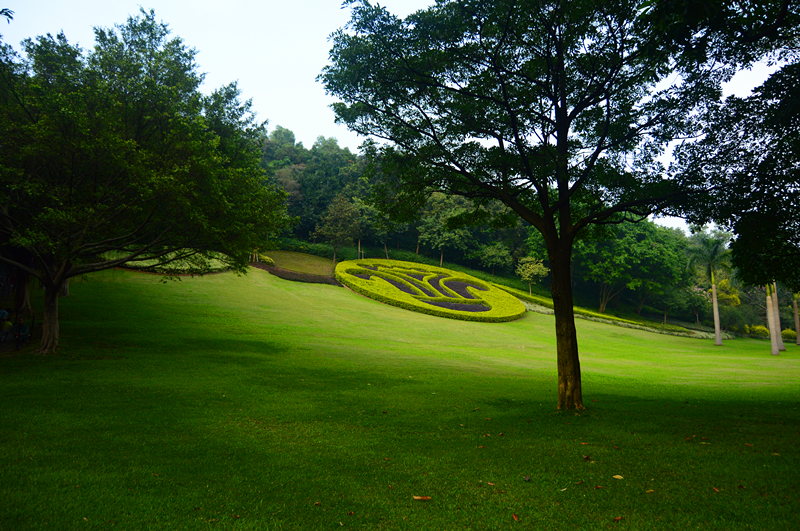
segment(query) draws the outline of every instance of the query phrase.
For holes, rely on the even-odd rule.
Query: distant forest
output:
[[[476,207],[464,198],[433,193],[411,222],[398,223],[382,216],[375,207],[374,179],[364,157],[338,145],[337,140],[320,136],[309,149],[297,141],[292,130],[278,126],[263,141],[261,162],[273,183],[288,193],[288,213],[297,221],[282,234],[281,245],[287,248],[297,247],[297,241],[317,243],[334,242],[320,230],[334,208],[345,208],[350,219],[344,247],[368,248],[374,257],[397,255],[397,251],[410,252],[508,277],[514,277],[519,261],[526,257],[536,257],[549,266],[545,245],[539,233],[518,217],[509,216],[506,224],[489,223],[485,220],[501,218],[505,205],[488,203],[481,208],[495,215],[482,220],[469,215]],[[692,235],[645,220],[635,224],[625,223],[590,232],[576,245],[573,257],[572,275],[577,304],[605,313],[630,314],[713,329],[710,265],[701,258],[716,246],[718,255],[714,263],[721,326],[724,331],[740,335],[766,336],[765,288],[743,286],[730,266],[728,246],[731,234],[695,227]],[[778,284],[778,293],[784,329],[792,320],[792,292]],[[542,294],[549,293],[549,277],[543,277],[537,289]]]

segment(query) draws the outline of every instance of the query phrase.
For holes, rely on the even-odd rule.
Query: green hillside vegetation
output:
[[[712,343],[578,320],[587,411],[554,411],[555,367],[553,317],[530,312],[518,321],[493,325],[444,319],[387,306],[338,287],[288,282],[252,268],[245,277],[226,273],[162,284],[156,276],[111,269],[71,284],[71,296],[62,298],[62,339],[57,355],[36,356],[31,343],[16,355],[0,357],[0,376],[3,381],[0,529],[320,529],[341,528],[425,530],[518,528],[523,529],[793,529],[797,514],[800,419],[800,352],[792,345],[779,357],[770,356],[763,340],[739,339],[715,348]]]

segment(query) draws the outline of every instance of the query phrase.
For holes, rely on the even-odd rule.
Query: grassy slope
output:
[[[288,270],[309,274],[324,275],[333,277],[334,273],[334,266],[332,260],[308,254],[296,252],[275,250],[262,253],[273,259],[277,267]]]
[[[480,324],[438,318],[386,306],[337,287],[286,282],[257,270],[244,277],[224,274],[160,285],[154,276],[112,270],[71,285],[71,296],[62,300],[62,355],[43,359],[31,355],[0,359],[0,468],[0,529],[165,529],[239,528],[244,529],[496,529],[514,526],[523,529],[793,529],[799,504],[800,351],[772,358],[764,341],[735,340],[718,349],[710,343],[585,322],[578,322],[587,413],[556,412],[553,316],[533,314],[510,324]],[[432,496],[429,502],[413,502],[413,495]]]

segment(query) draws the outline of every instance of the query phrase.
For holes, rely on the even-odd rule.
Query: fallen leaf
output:
[[[482,449],[486,447],[484,446],[478,446],[478,448]]]
[[[316,506],[320,506],[321,504],[321,502],[315,502],[314,505]]]
[[[354,515],[354,513],[355,512],[351,511],[347,514],[350,515]]]
[[[431,500],[431,497],[429,496],[412,496],[413,499],[419,501],[427,501]]]
[[[382,411],[382,414],[387,414],[387,411]]]
[[[388,461],[391,459],[387,457],[382,458],[387,461]]]
[[[720,492],[720,490],[718,488],[714,487],[713,486],[713,490],[716,492]]]
[[[579,482],[575,482],[575,485],[579,485],[585,482],[581,481],[577,481]]]
[[[744,443],[745,447],[746,446],[752,447],[753,445],[749,443]]]
[[[770,455],[776,456],[780,456],[780,454],[778,453],[773,453]]]
[[[588,461],[591,461],[591,457],[587,455],[583,455],[582,458]]]
[[[525,476],[524,479],[525,482],[530,482],[531,478],[530,476]]]
[[[513,515],[512,513],[512,519],[513,517],[514,521],[519,521],[519,517],[514,513]]]
[[[589,445],[589,443],[587,442],[582,442],[579,444],[584,445]]]
[[[617,446],[613,446],[613,448],[618,449],[620,448]]]
[[[487,485],[492,486],[496,485],[495,484],[490,482],[487,482]]]
[[[691,437],[686,437],[687,442],[689,440],[691,440]]]
[[[236,519],[242,518],[241,517],[241,516],[236,514],[231,515]]]
[[[593,402],[599,402],[595,399],[592,399]]]
[[[623,476],[619,475],[618,475],[611,476],[615,479],[619,479],[618,480],[624,479]]]
[[[618,522],[622,520],[622,519],[621,515],[620,517],[617,517],[613,519],[614,522]]]
[[[602,486],[595,486],[595,489],[601,489],[605,487]]]
[[[565,491],[568,489],[566,488],[562,489],[561,488],[561,492]]]
[[[485,434],[484,437],[489,437],[492,435],[490,434]]]
[[[647,489],[646,493],[651,493],[656,492],[652,489],[648,490]]]
[[[503,436],[505,434],[503,433],[499,433],[498,437],[499,436]]]

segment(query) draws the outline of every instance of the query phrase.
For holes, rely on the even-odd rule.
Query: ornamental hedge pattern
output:
[[[363,259],[342,262],[337,265],[335,272],[337,280],[354,291],[372,299],[405,309],[437,316],[478,322],[504,322],[521,318],[526,312],[524,305],[512,295],[472,276],[439,267],[410,262],[380,259]]]

